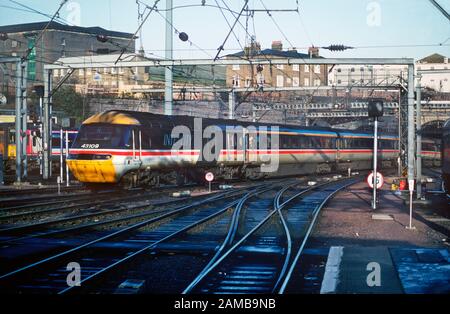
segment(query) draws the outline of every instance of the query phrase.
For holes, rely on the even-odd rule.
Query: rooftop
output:
[[[446,58],[448,63],[448,57],[442,55],[437,53],[432,54],[418,61],[420,63],[445,63]]]
[[[47,29],[50,30],[55,30],[88,34],[95,35],[103,35],[111,37],[125,38],[130,39],[134,36],[130,33],[107,30],[97,26],[93,27],[86,27],[65,25],[54,21],[52,21],[49,25]],[[44,22],[26,23],[22,24],[8,25],[0,26],[0,33],[14,33],[27,32],[40,31],[44,29],[49,21]]]
[[[269,56],[273,56],[287,58],[309,58],[309,54],[300,53],[296,50],[289,50],[267,49],[263,49],[265,50],[256,51],[252,53],[252,56],[255,57],[260,56],[264,57]],[[232,54],[227,55],[227,57],[242,57],[246,56],[244,51],[240,51],[240,52]]]

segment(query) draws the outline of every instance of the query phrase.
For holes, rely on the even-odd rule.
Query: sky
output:
[[[245,45],[247,34],[255,35],[263,48],[270,48],[272,40],[282,40],[284,48],[296,47],[299,52],[306,52],[308,47],[313,45],[319,47],[340,44],[357,48],[341,52],[331,52],[321,48],[320,54],[325,57],[408,57],[419,59],[434,53],[450,56],[450,21],[427,0],[248,0],[249,9],[285,9],[294,11],[282,12],[272,11],[270,16],[265,12],[255,12],[251,18],[241,17],[235,28],[235,34],[230,35],[224,46],[226,50],[220,56],[238,51]],[[239,12],[243,6],[245,0],[203,0],[207,6],[201,6],[202,0],[173,0],[175,9],[173,11],[173,25],[178,31],[187,33],[191,42],[184,42],[174,35],[174,58],[214,58],[230,29],[223,15],[227,18],[229,24],[234,24],[234,16],[228,11],[219,9],[216,3],[225,8],[224,2],[233,10]],[[60,17],[70,24],[77,24],[81,26],[97,26],[117,31],[135,33],[138,26],[138,7],[135,0],[69,0],[60,11]],[[40,12],[53,15],[59,7],[61,0],[0,0],[0,25],[5,25],[49,20],[45,16],[32,12],[18,4],[25,5]],[[166,0],[159,0],[157,4],[160,14],[152,12],[142,28],[143,47],[149,57],[164,57],[165,19],[160,15],[165,15]],[[450,13],[450,0],[437,0],[446,11]],[[152,6],[156,0],[143,0],[142,3]],[[188,8],[176,8],[184,5],[196,5]],[[137,48],[141,45],[137,39]]]

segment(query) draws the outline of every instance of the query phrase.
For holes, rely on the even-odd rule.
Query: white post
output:
[[[414,229],[414,227],[412,225],[412,219],[413,201],[414,183],[414,179],[408,181],[409,185],[410,199],[410,209],[409,222],[409,226],[405,228],[410,229]]]
[[[22,135],[21,137],[22,129],[22,85],[23,81],[21,77],[23,74],[21,66],[22,63],[19,60],[16,64],[16,92],[15,115],[15,134],[16,156],[16,182],[20,183],[22,178],[22,174],[21,170],[22,166]]]
[[[234,119],[234,89],[232,89],[229,94],[229,119]]]
[[[421,77],[419,74],[418,79],[418,83],[416,89],[416,128],[417,132],[416,139],[416,179],[417,191],[416,195],[417,199],[422,199],[422,181],[421,183],[422,177],[422,133],[421,135],[422,130],[421,117],[422,119],[421,112]]]
[[[139,158],[141,161],[142,157],[142,133],[140,129],[139,134]]]
[[[21,100],[22,122],[22,130],[21,134],[22,140],[22,178],[26,179],[28,175],[28,171],[27,148],[28,144],[27,127],[27,121],[28,116],[27,111],[28,111],[27,106],[27,61],[22,61],[21,64],[21,70],[22,74],[20,80],[21,78]]]
[[[41,146],[38,152],[39,164],[40,170],[40,174],[42,177],[43,173],[43,139],[42,141],[43,135],[43,123],[42,125],[43,117],[43,97],[42,95],[39,99],[39,115],[40,119],[39,130],[41,138]]]
[[[63,142],[64,144],[63,137],[63,129],[60,129],[60,175],[61,183],[65,182],[64,181],[63,177],[64,179],[63,160],[63,147],[64,149]]]
[[[69,170],[67,162],[68,157],[69,153],[69,148],[68,131],[66,131],[65,134],[65,140],[66,146],[65,144],[66,149],[65,154],[66,160],[65,164],[66,168],[66,186],[68,186],[70,185]]]
[[[135,130],[132,130],[132,148],[133,160],[137,159],[136,158],[135,145]]]
[[[415,132],[414,109],[414,65],[409,64],[408,69],[408,180],[410,181],[415,179],[414,167],[415,159]]]
[[[374,138],[373,167],[373,194],[372,209],[376,210],[377,194],[377,161],[378,141],[378,121],[377,117],[375,117],[374,130]]]
[[[166,0],[166,17],[165,40],[165,58],[170,61],[173,57],[173,27],[172,23],[173,17],[173,0]],[[164,115],[172,115],[173,91],[173,69],[170,65],[165,68],[165,96]]]

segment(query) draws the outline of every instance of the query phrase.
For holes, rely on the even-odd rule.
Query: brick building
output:
[[[285,87],[316,86],[327,85],[328,81],[328,69],[327,65],[310,65],[304,64],[282,65],[261,65],[256,64],[252,65],[231,65],[227,66],[226,77],[226,83],[227,87],[243,88],[250,87]],[[315,47],[311,47],[308,54],[300,53],[296,50],[283,50],[282,41],[272,41],[272,48],[261,50],[260,43],[254,42],[243,51],[233,54],[227,56],[227,59],[236,59],[249,58],[267,60],[297,58],[307,59],[312,58],[321,58],[319,55],[319,49]]]
[[[421,71],[421,82],[422,86],[427,87],[437,92],[442,93],[450,93],[450,67],[449,58],[445,56],[436,53],[431,55],[417,61],[416,64],[416,71]]]
[[[84,27],[64,25],[57,22],[51,22],[48,26],[46,30],[40,38],[41,31],[45,28],[48,22],[31,23],[1,26],[0,27],[0,56],[26,56],[29,49],[28,60],[27,76],[30,87],[42,84],[43,70],[43,65],[51,63],[62,57],[73,57],[91,55],[117,53],[123,48],[128,47],[127,52],[135,52],[135,39],[133,39],[133,34],[108,30],[98,27]],[[15,74],[15,65],[11,65],[0,67],[0,92],[9,95],[14,94],[14,89],[11,82]],[[99,41],[96,36],[103,36],[104,41]],[[132,43],[128,43],[132,38]]]

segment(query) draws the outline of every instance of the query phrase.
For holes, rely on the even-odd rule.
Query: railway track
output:
[[[47,193],[57,193],[59,188],[55,187],[41,187],[39,188],[32,188],[14,189],[0,190],[0,200],[1,202],[3,198],[8,198],[12,196],[18,196],[38,194]],[[76,191],[81,190],[79,189],[83,187],[80,185],[71,185],[73,186],[66,187],[62,186],[60,189],[61,192],[65,192]]]
[[[292,267],[297,263],[305,242],[310,230],[321,207],[330,196],[350,183],[346,180],[326,182],[310,187],[299,181],[286,180],[276,183],[272,182],[236,191],[225,192],[171,209],[165,208],[164,202],[149,211],[57,230],[50,230],[12,239],[8,242],[22,246],[24,241],[54,238],[62,240],[75,239],[76,234],[87,234],[84,238],[73,241],[70,246],[60,246],[59,251],[51,255],[40,255],[34,260],[12,269],[0,276],[0,290],[24,293],[81,293],[100,292],[113,293],[123,276],[122,271],[141,258],[148,259],[148,253],[188,251],[194,260],[198,251],[207,257],[200,270],[184,283],[184,293],[214,293],[218,292],[239,293],[277,292],[283,287],[282,279],[287,280]],[[66,281],[67,272],[66,265],[73,261],[79,262],[81,266],[81,287],[68,287]],[[117,224],[121,227],[99,231],[99,227]],[[174,200],[174,204],[183,203],[184,200]]]
[[[169,186],[148,191],[144,189],[137,189],[130,191],[107,190],[82,194],[69,195],[65,196],[61,195],[55,200],[36,203],[32,200],[22,205],[17,206],[0,208],[0,235],[2,229],[16,227],[19,229],[23,226],[28,229],[27,225],[32,225],[27,222],[39,220],[38,225],[45,224],[43,221],[64,215],[68,212],[78,214],[93,209],[100,210],[103,206],[118,205],[130,201],[135,202],[159,196],[163,193],[167,193],[179,190],[179,187]],[[67,218],[65,216],[58,218]]]
[[[353,178],[323,183],[300,191],[286,200],[281,201],[283,195],[290,187],[282,188],[273,199],[270,212],[214,261],[204,268],[200,273],[182,293],[283,293],[287,286],[320,210],[327,200],[338,191],[357,181]]]
[[[245,191],[237,191],[225,192],[219,195],[215,195],[191,204],[179,207],[152,218],[146,219],[90,241],[25,266],[0,276],[0,289],[10,291],[25,292],[65,292],[67,287],[64,279],[67,275],[66,266],[69,261],[78,260],[83,266],[82,277],[87,281],[115,266],[118,261],[129,258],[144,251],[150,247],[179,233],[197,224],[203,220],[211,219],[215,215],[235,203]]]

